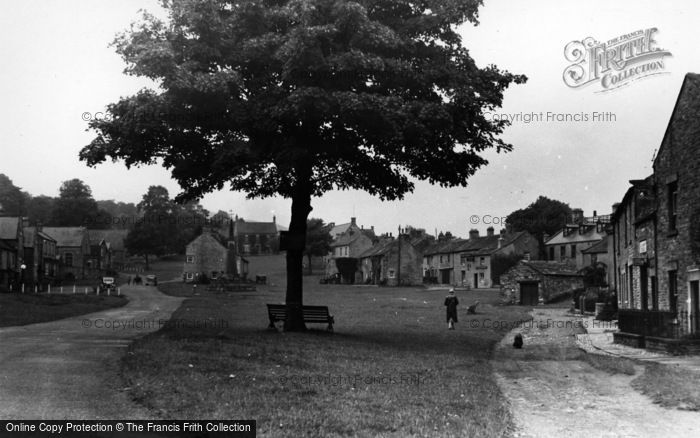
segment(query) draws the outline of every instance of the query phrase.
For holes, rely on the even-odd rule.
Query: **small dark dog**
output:
[[[517,334],[516,334],[514,338],[513,347],[518,349],[522,348],[523,344],[523,338],[521,334],[519,333]]]

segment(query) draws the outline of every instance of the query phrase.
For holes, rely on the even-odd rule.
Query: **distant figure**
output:
[[[454,288],[451,288],[448,295],[445,299],[444,305],[446,306],[446,318],[448,325],[448,330],[454,330],[454,323],[458,322],[457,311],[457,307],[459,302],[455,294]]]
[[[133,276],[129,275],[128,280],[128,285],[131,285],[132,283],[132,277]]]
[[[468,307],[467,312],[469,314],[476,314],[476,309],[479,304],[479,301],[476,301],[474,304]]]
[[[514,338],[513,347],[517,349],[521,349],[523,345],[523,339],[522,334],[518,333],[519,334],[516,334]]]

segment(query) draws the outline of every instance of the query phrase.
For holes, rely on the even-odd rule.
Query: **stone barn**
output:
[[[511,304],[532,305],[549,302],[576,289],[584,288],[583,276],[577,271],[576,267],[570,264],[552,261],[527,261],[523,260],[500,277],[501,292],[504,302]]]

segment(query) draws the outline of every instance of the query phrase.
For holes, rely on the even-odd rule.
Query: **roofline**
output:
[[[655,171],[658,157],[660,156],[665,144],[666,144],[666,140],[669,134],[671,123],[674,119],[677,112],[680,99],[684,92],[687,84],[691,77],[691,73],[686,73],[678,94],[677,98],[667,124],[666,129],[662,138],[661,143],[657,151],[651,168]]]

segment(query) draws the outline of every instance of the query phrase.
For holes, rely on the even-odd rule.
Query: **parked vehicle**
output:
[[[145,285],[148,285],[157,286],[158,282],[157,277],[156,275],[147,275],[146,278]]]
[[[114,277],[102,277],[102,281],[100,285],[100,289],[105,291],[110,290],[115,290],[116,288],[116,282]]]

